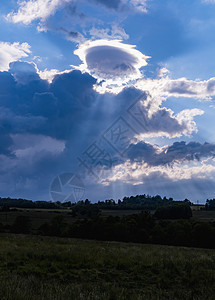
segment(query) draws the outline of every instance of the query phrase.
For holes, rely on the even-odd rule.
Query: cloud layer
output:
[[[131,187],[146,183],[149,179],[152,183],[157,176],[164,181],[173,182],[201,178],[210,179],[214,171],[214,144],[202,144],[194,142],[186,143],[182,141],[171,145],[160,147],[154,144],[145,143],[145,138],[162,136],[169,138],[192,134],[198,129],[193,117],[204,112],[198,109],[184,110],[175,115],[173,111],[158,104],[154,105],[153,97],[135,88],[127,88],[117,94],[99,94],[94,89],[97,80],[89,74],[74,70],[56,75],[51,83],[41,79],[34,64],[19,62],[10,63],[9,72],[0,72],[0,83],[2,87],[0,93],[0,117],[1,135],[0,160],[0,186],[5,196],[10,188],[11,195],[22,195],[26,197],[33,193],[37,197],[47,194],[51,180],[57,175],[63,172],[73,172],[79,166],[77,158],[91,145],[93,141],[97,141],[104,131],[121,115],[135,130],[130,137],[130,146],[124,157],[121,157],[106,144],[102,145],[105,150],[110,151],[115,161],[112,175],[105,175],[97,185],[99,189],[101,183],[112,188],[112,184],[119,182]],[[144,128],[139,124],[139,120],[133,108],[144,118]],[[95,182],[95,178],[91,178],[89,182],[85,177],[85,183]]]
[[[37,20],[45,21],[48,17],[54,14],[56,10],[67,4],[67,5],[76,4],[77,0],[30,0],[26,1],[19,1],[19,7],[17,12],[11,12],[7,15],[7,19],[15,23],[19,23],[20,22],[27,25],[31,23],[32,21]],[[118,10],[119,8],[126,7],[132,8],[138,10],[142,12],[146,12],[146,0],[95,0],[91,1],[89,0],[85,0],[86,3],[94,2],[96,4],[100,4],[110,9],[114,9]]]
[[[37,29],[39,32],[44,31],[51,31],[63,33],[67,39],[75,43],[83,43],[90,35],[92,39],[97,38],[101,38],[101,32],[105,33],[102,38],[122,39],[126,39],[129,37],[120,25],[121,21],[118,15],[123,15],[122,19],[136,12],[143,13],[147,13],[147,0],[83,0],[79,1],[75,0],[34,0],[22,1],[24,0],[18,2],[18,11],[12,11],[4,18],[8,21],[14,23],[21,23],[25,25],[29,25],[34,21],[37,25]],[[105,27],[103,20],[98,18],[99,12],[104,13],[105,9],[111,17],[109,29],[106,25]],[[83,8],[83,5],[90,7],[88,16]],[[92,28],[86,31],[86,24],[91,24]],[[54,23],[52,20],[57,13],[58,16]]]

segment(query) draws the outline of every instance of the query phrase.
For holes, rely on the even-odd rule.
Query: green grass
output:
[[[215,250],[211,250],[149,245],[131,244],[111,242],[103,242],[34,236],[14,235],[5,235],[0,237],[0,300],[30,299],[48,299],[52,300],[59,299],[65,300],[70,299],[155,299],[191,299],[214,299],[215,291]]]

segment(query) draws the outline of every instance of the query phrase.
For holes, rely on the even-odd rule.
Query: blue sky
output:
[[[215,1],[209,0],[172,1],[144,0],[30,0],[26,1],[2,0],[0,8],[0,137],[0,196],[21,197],[36,200],[79,200],[75,192],[80,187],[85,187],[85,194],[80,196],[95,201],[112,198],[116,200],[125,196],[148,193],[152,195],[159,194],[181,200],[188,198],[194,202],[204,202],[208,198],[214,197],[215,187],[215,124],[214,120],[215,108],[215,62],[214,58],[215,48],[214,32],[215,28]],[[62,191],[57,186],[59,179],[66,189]]]

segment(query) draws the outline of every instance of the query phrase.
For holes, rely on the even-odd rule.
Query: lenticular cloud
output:
[[[135,49],[135,46],[122,43],[120,40],[98,40],[94,41],[89,41],[79,46],[79,47],[74,53],[79,56],[83,64],[78,68],[89,73],[93,76],[100,81],[104,81],[109,84],[120,85],[136,79],[141,78],[141,73],[140,68],[147,65],[146,59],[150,57],[144,55],[139,51]]]

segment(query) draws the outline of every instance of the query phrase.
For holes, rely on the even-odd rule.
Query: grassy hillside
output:
[[[52,300],[59,299],[65,300],[70,299],[151,299],[191,299],[214,299],[215,289],[214,283],[215,279],[215,250],[173,247],[152,245],[131,244],[110,242],[103,242],[34,236],[14,235],[0,236],[0,300],[33,299],[48,299]]]

